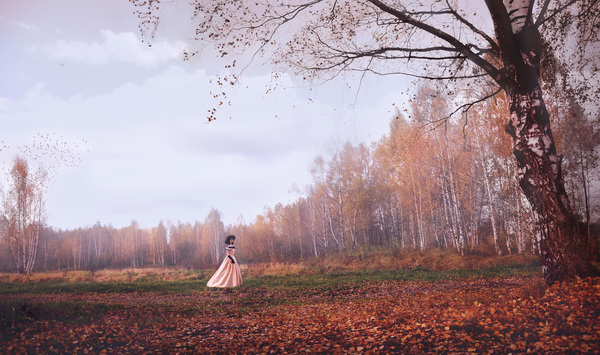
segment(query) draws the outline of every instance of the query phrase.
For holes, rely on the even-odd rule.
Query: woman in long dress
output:
[[[223,288],[228,287],[235,287],[242,284],[242,280],[240,268],[234,256],[235,250],[234,242],[236,238],[234,235],[229,235],[225,240],[227,255],[216,272],[207,283],[207,287],[219,287]]]

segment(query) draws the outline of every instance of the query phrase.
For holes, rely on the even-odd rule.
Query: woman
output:
[[[235,287],[241,285],[242,281],[240,268],[234,256],[235,250],[234,242],[236,238],[234,235],[228,235],[225,240],[227,255],[222,263],[216,272],[207,283],[207,287]]]

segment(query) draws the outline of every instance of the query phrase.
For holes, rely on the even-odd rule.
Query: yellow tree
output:
[[[12,256],[18,273],[30,273],[35,266],[41,230],[45,222],[45,203],[44,196],[47,179],[47,173],[42,167],[36,172],[31,172],[27,161],[21,157],[16,157],[9,175],[8,187],[3,197],[3,237],[10,247]]]
[[[169,233],[170,237],[169,241],[173,264],[178,264],[185,263],[188,265],[192,263],[194,255],[196,252],[197,245],[196,238],[199,238],[200,231],[194,231],[194,229],[190,223],[185,223],[178,221],[177,223],[172,225]],[[197,237],[195,234],[197,232]]]
[[[329,252],[343,250],[345,245],[345,235],[342,227],[344,224],[342,211],[344,204],[339,174],[339,169],[333,168],[338,165],[337,154],[333,153],[329,161],[327,161],[320,155],[316,157],[311,166],[310,171],[313,177],[314,184],[311,188],[311,195],[313,198],[313,212],[318,220],[319,229],[317,233],[320,233],[321,247]]]
[[[271,211],[268,211],[269,220],[273,225],[279,242],[277,257],[280,260],[288,260],[302,258],[302,242],[300,238],[300,219],[298,203],[293,203],[285,206],[279,202]]]
[[[143,259],[144,253],[144,237],[137,221],[132,220],[129,226],[122,229],[119,233],[121,233],[123,237],[123,248],[124,248],[128,266],[135,267],[141,267],[144,263]]]
[[[154,265],[159,265],[164,266],[167,260],[166,260],[168,248],[167,229],[161,219],[158,226],[153,228],[151,232],[150,248],[152,259]]]
[[[348,141],[343,147],[340,156],[340,163],[343,168],[342,174],[345,198],[346,202],[344,211],[345,215],[346,227],[351,240],[353,249],[360,245],[367,246],[371,244],[372,239],[378,239],[372,234],[374,221],[373,216],[375,194],[372,176],[373,172],[373,167],[372,150],[364,144],[353,145]]]
[[[308,196],[306,199],[300,201],[300,214],[302,221],[303,236],[307,236],[308,241],[306,241],[313,256],[318,257],[332,253],[331,242],[329,211],[323,184],[316,182],[307,188]],[[310,171],[314,174],[314,170]]]
[[[228,227],[228,234],[232,234],[236,236],[235,244],[237,245],[236,252],[236,259],[241,262],[247,260],[247,258],[252,256],[252,255],[249,249],[253,245],[253,241],[250,236],[250,232],[251,226],[248,226],[243,216],[239,215],[234,224]]]
[[[378,171],[376,175],[378,191],[387,191],[384,210],[381,214],[381,218],[390,231],[392,240],[404,250],[412,241],[406,237],[411,234],[408,221],[414,218],[410,214],[416,212],[414,208],[406,208],[407,205],[414,205],[415,200],[411,198],[410,190],[406,188],[410,185],[410,169],[406,166],[411,164],[409,159],[412,150],[419,151],[421,141],[419,136],[406,119],[400,112],[396,112],[396,116],[390,121],[390,133],[380,140],[375,156],[376,164]]]
[[[515,164],[512,158],[510,136],[500,134],[505,130],[501,118],[509,114],[506,103],[507,97],[500,92],[494,100],[489,100],[474,107],[469,111],[466,120],[468,124],[465,128],[469,142],[469,147],[474,151],[476,164],[475,175],[483,188],[483,196],[486,214],[489,218],[492,238],[496,252],[501,255],[505,250],[510,254],[515,246],[520,254],[526,250],[526,245],[532,242],[534,234],[527,235],[526,226],[532,224],[530,207],[528,203],[514,178],[515,172]]]
[[[204,221],[201,242],[203,247],[207,252],[208,261],[212,264],[216,264],[224,257],[225,245],[224,247],[225,233],[224,225],[221,219],[221,212],[214,208],[212,208]]]
[[[429,86],[419,86],[410,106],[412,135],[419,138],[410,149],[407,162],[408,173],[413,202],[417,216],[417,225],[420,236],[417,240],[421,249],[425,247],[426,239],[425,225],[429,224],[442,226],[441,231],[433,230],[439,245],[443,239],[445,245],[449,241],[462,255],[465,251],[466,235],[462,207],[462,200],[458,194],[460,185],[456,182],[456,166],[458,161],[454,156],[457,150],[447,137],[452,134],[452,122],[444,119],[447,114],[447,108],[440,96],[440,92]],[[443,217],[434,221],[436,215]],[[427,224],[428,218],[432,222]]]
[[[253,250],[254,254],[255,260],[266,261],[274,261],[280,258],[280,242],[281,238],[277,235],[276,228],[274,221],[273,214],[268,207],[263,215],[258,215],[253,223],[251,228],[256,246]]]

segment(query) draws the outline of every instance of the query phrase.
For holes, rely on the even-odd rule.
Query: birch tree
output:
[[[36,172],[31,172],[27,161],[21,157],[16,157],[9,174],[8,187],[3,197],[3,220],[5,224],[2,237],[6,240],[10,248],[12,257],[18,273],[29,273],[33,270],[36,260],[41,231],[45,222],[45,203],[44,196],[47,174],[42,167]]]
[[[203,224],[203,233],[202,231],[203,244],[206,248],[211,263],[215,264],[220,261],[224,254],[224,245],[223,247],[224,240],[225,228],[221,218],[221,212],[215,208],[211,208],[211,209]]]
[[[166,257],[168,246],[167,229],[161,219],[158,226],[153,228],[151,234],[151,249],[153,264],[158,265],[164,266],[166,262]]]

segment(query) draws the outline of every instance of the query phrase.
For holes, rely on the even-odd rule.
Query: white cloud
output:
[[[30,23],[20,22],[22,21],[17,21],[16,24],[21,28],[29,32],[39,31],[38,30],[40,29],[35,25]]]
[[[252,77],[230,95],[232,106],[222,111],[217,121],[206,124],[206,111],[216,105],[209,93],[215,85],[203,70],[187,71],[177,67],[172,67],[159,75],[148,79],[140,85],[128,83],[107,94],[90,97],[79,96],[67,99],[47,94],[48,87],[38,85],[18,103],[3,99],[4,112],[0,112],[0,122],[10,129],[10,136],[21,140],[8,142],[13,146],[22,145],[34,133],[56,132],[72,142],[84,138],[93,143],[89,154],[84,152],[79,167],[63,169],[56,179],[48,203],[50,225],[60,228],[72,228],[93,224],[98,221],[121,227],[136,219],[141,225],[154,226],[160,219],[188,221],[203,220],[213,206],[222,211],[226,222],[233,222],[241,213],[249,221],[265,207],[289,201],[288,191],[294,182],[301,186],[309,183],[308,165],[335,128],[335,121],[322,119],[333,112],[331,107],[299,98],[292,89],[283,96],[264,95],[269,77]]]
[[[43,46],[42,50],[49,56],[49,58],[58,62],[73,62],[93,66],[104,66],[115,63],[128,64],[149,68],[153,68],[162,63],[172,60],[180,60],[185,46],[183,42],[179,41],[171,43],[163,39],[157,40],[150,48],[145,44],[132,32],[127,32],[115,33],[110,30],[102,30],[100,33],[102,38],[101,42],[68,41],[60,40],[53,44]]]
[[[334,108],[329,98],[322,103],[316,96],[311,102],[299,94],[289,77],[280,78],[279,87],[274,93],[264,94],[272,83],[269,76],[244,77],[243,83],[227,94],[232,106],[223,105],[215,122],[206,123],[207,111],[218,104],[209,93],[220,88],[205,71],[174,66],[138,84],[126,83],[106,94],[86,97],[81,95],[66,99],[50,94],[51,87],[39,84],[17,101],[0,98],[0,122],[11,139],[10,146],[28,144],[26,140],[36,133],[56,132],[71,142],[87,139],[90,153],[82,152],[82,161],[77,167],[64,169],[58,174],[48,199],[49,224],[58,228],[75,228],[99,222],[121,227],[136,219],[142,226],[155,226],[161,219],[187,222],[202,221],[213,207],[221,210],[225,223],[232,223],[241,213],[249,222],[267,206],[290,202],[289,190],[294,183],[302,188],[311,181],[309,166],[317,154],[325,153],[325,148],[333,138],[341,141],[351,139],[364,141],[379,138],[389,122],[388,110],[394,95],[379,97],[363,107],[342,110]]]

